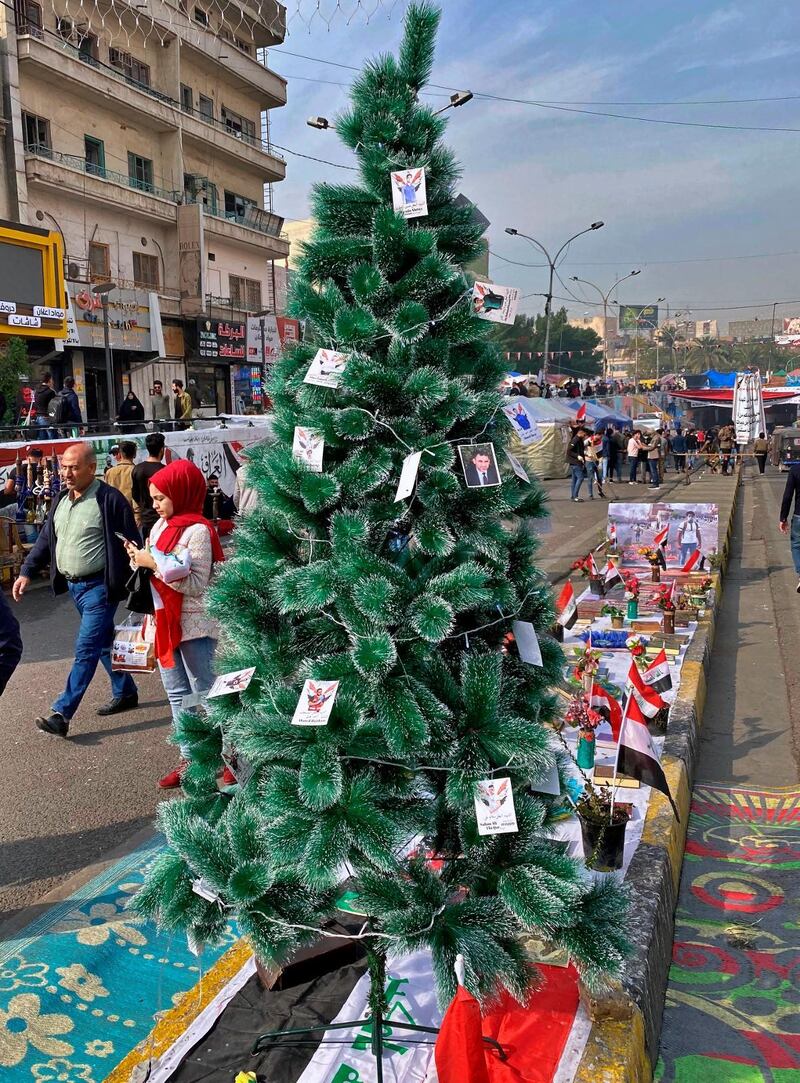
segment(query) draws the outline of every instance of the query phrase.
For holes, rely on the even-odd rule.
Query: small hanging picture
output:
[[[539,441],[542,435],[536,420],[529,412],[522,402],[518,402],[503,407],[503,412],[511,422],[515,433],[520,439],[523,445],[531,444]]]
[[[322,465],[324,449],[324,439],[321,433],[313,429],[297,426],[294,430],[294,436],[292,452],[294,459],[305,464],[311,472],[321,473],[323,469]]]
[[[514,287],[507,287],[489,283],[477,281],[473,287],[472,301],[474,314],[482,319],[499,323],[513,324],[517,311],[519,299],[519,290]]]
[[[490,443],[460,445],[458,449],[467,488],[495,487],[501,484],[494,446]]]
[[[500,778],[477,781],[474,799],[479,836],[518,832],[518,829],[510,777]]]
[[[512,630],[521,660],[531,665],[543,666],[543,661],[540,644],[535,630],[531,622],[515,620],[512,624]]]
[[[519,459],[506,449],[505,450],[505,454],[510,464],[515,475],[524,482],[530,484],[530,478],[525,468]]]
[[[412,494],[415,486],[419,466],[422,454],[422,451],[409,454],[404,460],[394,500],[395,503],[405,499]]]
[[[292,719],[292,725],[313,726],[322,726],[327,724],[331,714],[338,688],[339,681],[324,681],[306,680]]]
[[[307,384],[331,388],[337,388],[347,362],[347,356],[331,350],[319,349],[312,361],[303,382]]]
[[[394,210],[403,214],[406,219],[427,216],[428,212],[426,188],[425,167],[411,167],[405,170],[391,173],[392,198]]]
[[[243,691],[248,687],[255,671],[255,667],[231,672],[218,676],[207,694],[208,698],[214,698],[220,696]]]

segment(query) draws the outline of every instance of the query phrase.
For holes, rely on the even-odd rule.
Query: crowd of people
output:
[[[561,383],[549,380],[545,382],[537,377],[520,377],[513,378],[507,387],[507,393],[511,396],[555,398],[601,397],[626,394],[644,393],[652,389],[644,383],[637,384],[633,381],[613,379],[606,380],[601,377],[592,382],[591,378],[582,378],[570,377]]]
[[[573,427],[567,449],[567,462],[570,468],[570,496],[573,502],[583,502],[579,492],[586,480],[590,500],[594,498],[594,488],[596,484],[600,498],[605,498],[603,484],[607,481],[622,483],[626,473],[628,485],[647,484],[654,491],[660,490],[665,475],[671,468],[677,473],[690,472],[701,460],[712,473],[732,474],[740,450],[736,443],[734,429],[730,424],[703,430],[676,424],[674,428],[661,427],[651,431],[640,428],[624,429],[619,426],[608,426],[596,433],[584,423]],[[754,443],[753,452],[761,474],[763,474],[771,443],[763,431]]]

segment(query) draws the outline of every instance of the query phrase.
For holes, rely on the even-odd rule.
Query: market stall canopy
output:
[[[705,374],[708,381],[708,386],[710,389],[723,388],[732,388],[735,386],[736,372],[722,372],[715,370],[707,370]]]
[[[560,400],[511,396],[503,403],[504,411],[512,414],[522,408],[527,418],[524,431],[520,425],[512,421],[513,432],[508,441],[508,450],[521,461],[527,471],[540,479],[565,477],[568,473],[566,450],[571,434],[570,427],[575,422],[574,413]]]
[[[689,400],[699,404],[713,406],[732,407],[733,401],[733,387],[729,388],[705,389],[698,389],[670,392],[673,397],[685,400]],[[800,388],[768,388],[763,388],[763,398],[765,409],[773,405],[800,402]]]
[[[595,427],[617,426],[621,428],[632,426],[632,418],[622,413],[596,402],[579,398],[564,400],[570,410],[575,412],[585,403],[587,420]]]

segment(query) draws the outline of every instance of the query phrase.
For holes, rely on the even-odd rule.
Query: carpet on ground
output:
[[[800,1078],[800,893],[797,886],[800,867],[800,791],[735,789],[699,784],[694,790],[676,920],[675,938],[656,1081],[660,1083],[797,1083]]]
[[[0,1078],[16,1083],[102,1083],[138,1043],[149,1040],[156,1014],[169,1011],[182,1001],[201,996],[203,976],[236,942],[236,930],[230,925],[222,943],[199,958],[189,952],[185,936],[157,932],[155,927],[126,910],[126,904],[141,885],[146,872],[165,843],[156,836],[82,887],[75,895],[55,905],[11,939],[0,944]],[[203,1007],[199,1002],[189,1006],[194,1013]]]

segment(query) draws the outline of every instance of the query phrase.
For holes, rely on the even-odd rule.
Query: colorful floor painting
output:
[[[671,1083],[800,1083],[800,791],[740,790],[699,784],[694,791],[676,920],[675,938],[656,1081]]]
[[[200,979],[237,940],[232,927],[222,944],[196,958],[188,949],[185,936],[162,933],[124,909],[164,842],[156,837],[86,884],[76,895],[56,905],[11,940],[0,943],[0,1078],[6,1083],[102,1083],[137,1044],[150,1036],[156,1016],[168,1013],[184,998],[198,994]]]

